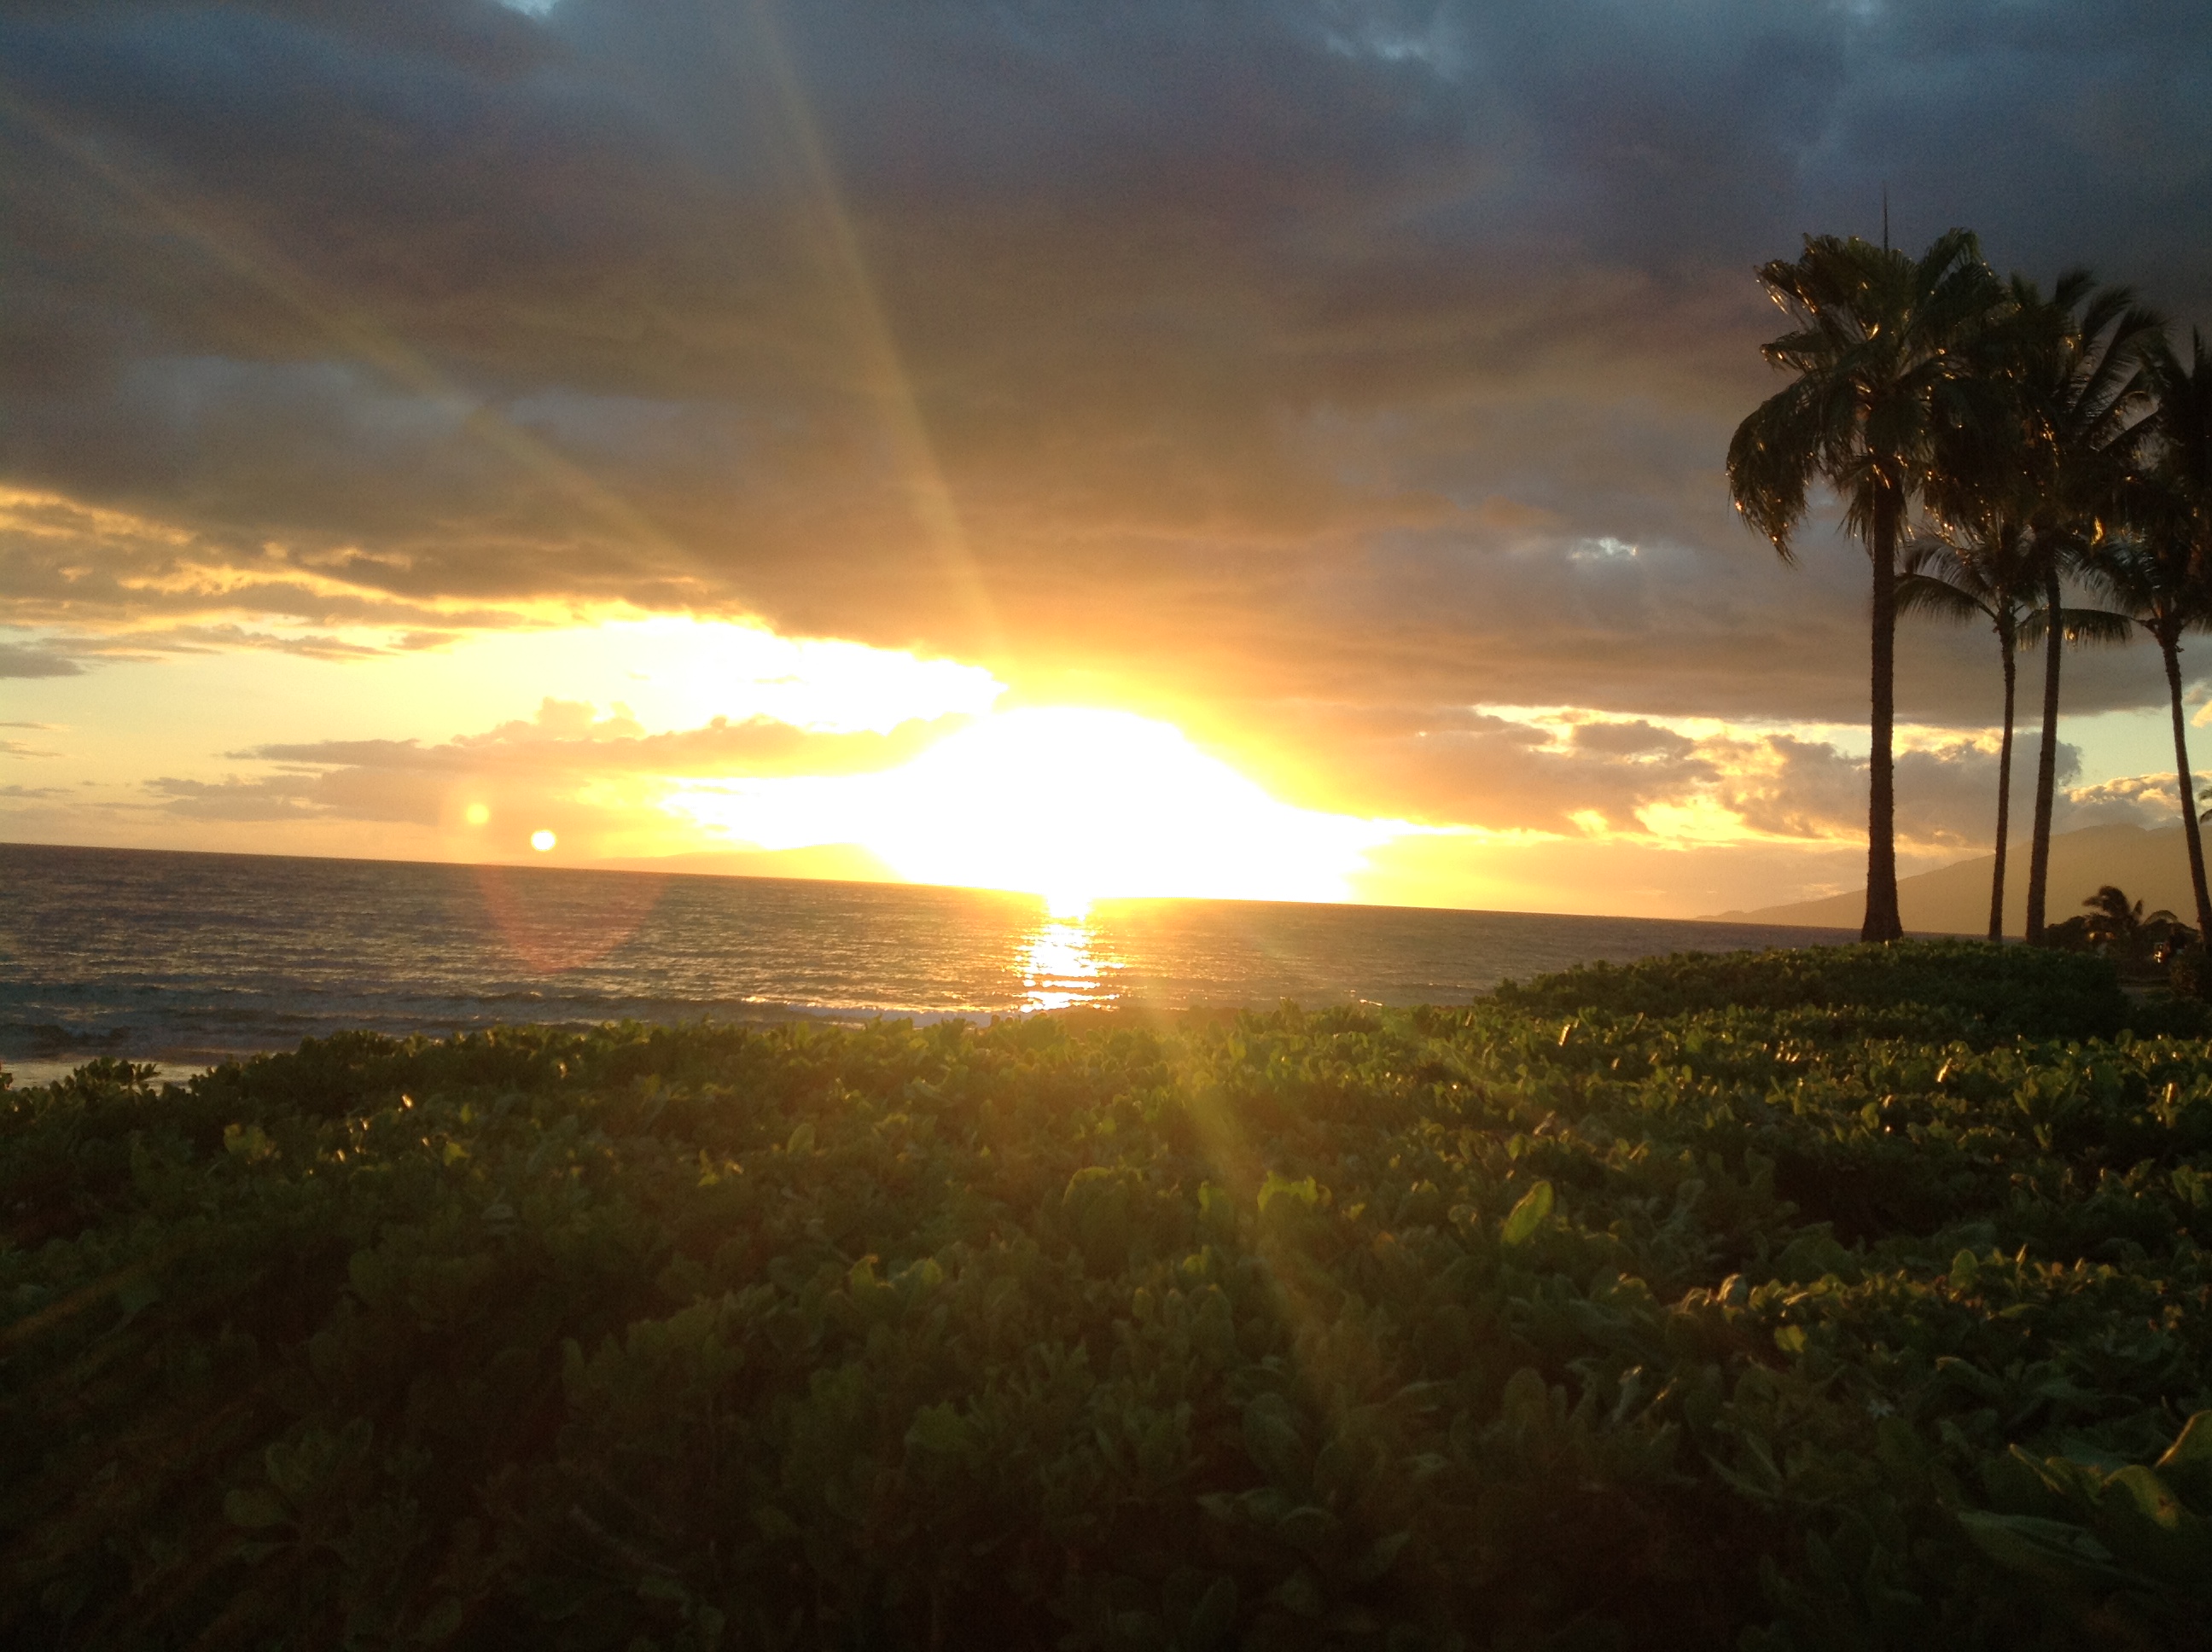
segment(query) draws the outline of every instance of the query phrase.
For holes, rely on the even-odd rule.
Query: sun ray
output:
[[[427,355],[367,315],[362,307],[331,293],[240,224],[230,221],[180,179],[143,155],[128,154],[118,136],[103,131],[94,143],[15,88],[0,83],[0,115],[11,118],[169,232],[191,241],[233,273],[254,285],[325,337],[341,358],[368,367],[409,393],[451,406],[465,416],[465,428],[566,497],[620,539],[651,551],[664,563],[697,565],[696,556],[668,538],[641,512],[437,367]]]
[[[777,0],[754,0],[750,9],[753,52],[730,38],[727,22],[716,24],[734,65],[755,62],[765,69],[786,135],[790,141],[823,244],[823,269],[839,299],[864,385],[877,408],[896,472],[919,530],[941,574],[957,594],[982,650],[994,657],[1003,652],[1003,632],[943,469],[907,363],[778,15]]]

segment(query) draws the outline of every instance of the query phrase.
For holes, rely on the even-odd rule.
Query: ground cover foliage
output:
[[[2136,1029],[2100,960],[1947,942],[1571,972],[1465,1008],[1158,1019],[1097,1013],[972,1027],[515,1029],[441,1043],[343,1036],[161,1090],[120,1062],[0,1098],[0,1641],[38,1646],[940,1647],[1809,1648],[2203,1646],[2212,1596],[2212,1045]]]

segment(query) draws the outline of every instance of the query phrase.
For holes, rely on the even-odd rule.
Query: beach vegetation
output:
[[[0,1096],[0,1640],[35,1646],[948,1647],[2140,1647],[2203,1644],[2212,1540],[2212,1049],[2199,1006],[2129,999],[2099,957],[1954,941],[1669,960],[1547,977],[1459,1008],[1297,1010],[1184,1017],[1097,1011],[977,1025],[516,1028],[441,1041],[343,1035],[167,1086],[117,1060]]]

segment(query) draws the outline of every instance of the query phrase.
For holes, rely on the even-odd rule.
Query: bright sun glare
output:
[[[1342,899],[1365,851],[1403,829],[1392,823],[1304,811],[1281,802],[1165,723],[1109,709],[1027,708],[981,717],[901,768],[874,775],[684,786],[669,805],[728,837],[776,847],[805,842],[857,841],[913,882],[1036,891],[1061,916],[1079,916],[1094,899],[1126,895],[1328,901]]]

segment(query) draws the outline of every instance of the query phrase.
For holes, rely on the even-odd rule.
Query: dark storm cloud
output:
[[[1026,686],[1133,682],[1294,730],[1299,705],[1585,704],[1655,714],[1853,719],[1863,695],[1863,560],[1818,527],[1790,572],[1733,520],[1718,470],[1729,430],[1773,385],[1754,348],[1775,326],[1747,272],[1809,229],[1876,232],[1885,183],[1901,241],[1970,223],[1999,260],[2044,276],[2084,260],[2184,315],[2212,315],[2212,15],[2182,5],[1928,4],[1384,3],[652,5],[563,0],[538,20],[492,4],[21,6],[0,22],[0,477],[176,530],[185,542],[87,528],[0,541],[0,616],[85,625],[218,616],[465,629],[532,598],[762,613],[784,628],[963,652]],[[1979,724],[1993,711],[1990,651],[1972,636],[1913,632],[1900,689],[1908,717]],[[2115,655],[2069,678],[2073,709],[2154,701],[2156,670]],[[934,466],[961,528],[932,513]]]

